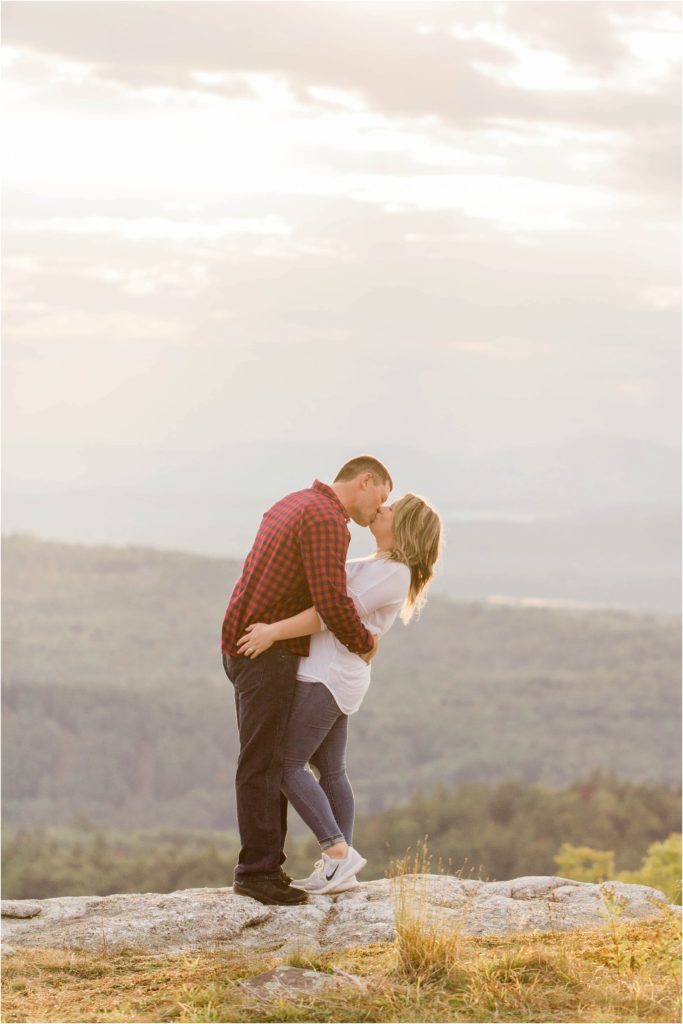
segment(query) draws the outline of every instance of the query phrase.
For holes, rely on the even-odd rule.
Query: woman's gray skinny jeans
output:
[[[282,790],[302,819],[315,834],[322,850],[344,840],[351,846],[354,818],[354,795],[346,773],[345,758],[348,716],[341,711],[328,688],[322,682],[307,682],[297,680],[293,703],[285,738]],[[320,782],[306,766],[309,762],[320,772]]]

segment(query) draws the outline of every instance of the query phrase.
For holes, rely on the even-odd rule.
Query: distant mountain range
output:
[[[501,597],[519,600],[531,598],[560,602],[620,607],[633,610],[679,613],[681,606],[681,521],[680,506],[634,506],[598,509],[550,520],[541,520],[531,523],[489,521],[448,523],[442,575],[437,579],[435,589],[459,599],[488,599]]]
[[[476,458],[446,457],[387,445],[377,452],[394,474],[396,496],[409,489],[425,495],[439,508],[446,522],[447,545],[435,589],[457,598],[535,598],[677,613],[681,606],[680,450],[652,442],[610,437],[589,437],[558,446],[522,447]],[[139,544],[242,559],[251,544],[263,511],[287,491],[308,486],[315,476],[330,480],[349,452],[339,445],[254,444],[225,446],[210,452],[178,453],[85,449],[80,470],[61,483],[54,476],[44,484],[21,476],[17,467],[7,473],[4,494],[4,530],[85,543]],[[351,556],[371,551],[371,537],[354,526]]]

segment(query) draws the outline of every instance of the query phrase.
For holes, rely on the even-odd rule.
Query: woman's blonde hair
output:
[[[395,540],[392,549],[386,553],[386,557],[404,564],[410,569],[411,578],[408,596],[400,614],[403,622],[407,624],[417,609],[418,615],[426,600],[425,590],[433,575],[435,565],[440,555],[442,539],[442,525],[439,513],[421,497],[408,492],[393,505],[393,527]]]

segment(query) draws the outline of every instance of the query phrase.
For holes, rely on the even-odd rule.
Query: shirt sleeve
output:
[[[374,581],[369,587],[361,588],[355,580],[352,588],[354,598],[363,615],[368,615],[382,608],[402,606],[407,596],[410,583],[410,571],[400,563],[387,561],[387,567],[380,579]]]
[[[303,565],[313,603],[319,616],[342,644],[354,654],[367,654],[373,648],[373,637],[363,624],[352,599],[347,592],[345,560],[350,540],[348,532],[343,524],[327,517],[310,515],[303,518],[299,536],[299,541]]]

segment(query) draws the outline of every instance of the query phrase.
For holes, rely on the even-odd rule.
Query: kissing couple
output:
[[[394,483],[384,464],[364,454],[345,463],[330,486],[316,479],[311,487],[285,496],[266,512],[229,601],[222,628],[223,667],[233,685],[240,743],[236,780],[236,798],[241,847],[232,891],[264,903],[290,906],[307,902],[309,894],[334,894],[357,886],[356,874],[367,862],[353,846],[354,800],[345,761],[348,717],[358,710],[370,684],[371,664],[382,638],[399,614],[405,624],[422,604],[440,552],[442,527],[438,513],[422,497],[409,493],[387,506]],[[322,854],[309,877],[293,881],[283,870],[288,801],[317,837]],[[371,556],[345,561],[351,537],[347,525],[350,519],[371,531],[377,548]],[[320,773],[317,781],[308,764]]]

